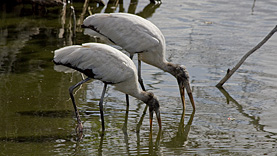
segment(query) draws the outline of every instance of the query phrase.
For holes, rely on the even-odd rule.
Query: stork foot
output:
[[[76,131],[77,136],[77,140],[81,140],[83,137],[83,126],[81,122],[79,123],[78,123],[75,129]]]

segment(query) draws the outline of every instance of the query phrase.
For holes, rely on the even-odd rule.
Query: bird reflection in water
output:
[[[195,111],[192,112],[188,121],[186,125],[184,123],[185,115],[185,111],[183,111],[180,122],[178,128],[178,130],[175,137],[171,138],[171,141],[170,141],[164,144],[167,146],[171,147],[175,147],[186,146],[186,145],[188,142],[188,135],[190,131],[190,130],[193,120],[195,113]]]
[[[186,146],[186,145],[188,142],[188,137],[191,127],[194,118],[195,112],[194,110],[192,113],[191,113],[188,121],[186,125],[185,122],[185,110],[183,110],[176,135],[170,139],[172,140],[168,142],[162,142],[162,144],[164,144],[169,147],[175,147]],[[155,140],[153,140],[153,138],[152,134],[149,135],[149,139],[148,152],[149,155],[159,155],[161,141],[162,135],[162,130],[160,129],[157,135]],[[138,124],[136,133],[137,137],[137,154],[140,155],[141,153],[142,148],[146,148],[145,147],[141,147],[140,143],[141,143],[139,128],[141,125],[145,115],[145,113],[142,115]],[[131,153],[130,152],[129,145],[129,140],[127,131],[125,131],[126,125],[125,125],[128,118],[128,115],[126,111],[125,121],[124,125],[122,129],[124,134],[124,140],[127,154]],[[147,109],[147,107],[146,107],[144,111],[148,110]]]

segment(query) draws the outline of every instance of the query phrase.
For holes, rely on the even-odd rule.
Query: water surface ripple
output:
[[[215,86],[224,75],[227,69],[233,67],[243,55],[257,44],[275,27],[277,19],[277,2],[273,0],[262,1],[218,0],[209,1],[205,0],[185,0],[165,1],[159,6],[149,5],[149,1],[143,0],[137,4],[126,1],[116,9],[95,7],[93,3],[88,3],[93,12],[104,12],[119,11],[135,13],[148,19],[157,25],[161,30],[166,38],[167,50],[166,58],[173,62],[186,65],[190,75],[190,80],[197,108],[196,113],[192,115],[192,108],[186,96],[187,110],[183,112],[176,80],[170,75],[156,68],[142,63],[143,75],[146,88],[158,97],[161,105],[161,115],[163,122],[163,131],[159,132],[156,120],[154,120],[153,138],[149,138],[149,120],[148,111],[144,115],[145,104],[131,97],[129,113],[126,114],[125,95],[115,90],[109,85],[104,104],[106,131],[105,136],[101,137],[100,133],[101,128],[98,104],[103,85],[100,81],[92,81],[79,88],[75,95],[85,129],[85,138],[80,142],[76,142],[74,135],[74,130],[76,123],[71,102],[68,93],[68,87],[81,80],[80,73],[68,74],[56,72],[53,67],[52,58],[54,49],[69,45],[95,41],[91,38],[82,34],[82,29],[78,26],[76,37],[73,37],[69,6],[47,9],[47,12],[32,12],[31,5],[6,5],[1,3],[0,44],[0,118],[0,155],[154,155],[276,155],[277,127],[276,113],[277,77],[277,39],[276,34],[260,49],[250,56],[242,66],[224,86],[222,90],[218,90]],[[81,24],[83,18],[89,15],[87,10],[83,10],[83,2],[74,2],[72,6],[76,8],[77,26]],[[140,131],[136,130],[138,123],[141,123]],[[127,118],[128,124],[123,127]],[[125,127],[126,133],[122,132]]]

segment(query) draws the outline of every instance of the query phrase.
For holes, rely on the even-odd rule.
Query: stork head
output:
[[[152,130],[152,126],[153,114],[155,111],[156,115],[160,129],[161,129],[162,126],[161,125],[160,109],[159,101],[157,99],[154,95],[153,93],[149,92],[147,92],[148,99],[145,103],[149,106],[150,120],[150,127]]]
[[[195,106],[194,101],[192,94],[192,92],[189,81],[189,75],[187,70],[185,66],[183,65],[174,65],[175,67],[175,71],[174,69],[173,75],[176,77],[179,87],[181,98],[184,108],[185,108],[185,96],[184,94],[186,88],[186,90],[188,95],[193,108],[193,110],[195,110]]]

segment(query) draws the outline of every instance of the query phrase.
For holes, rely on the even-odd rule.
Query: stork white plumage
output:
[[[138,70],[139,82],[144,90],[143,83],[141,76],[141,61],[154,66],[163,70],[171,74],[177,79],[181,96],[184,110],[185,108],[185,101],[184,88],[186,88],[189,97],[194,111],[195,110],[195,106],[190,85],[189,80],[189,76],[185,66],[171,63],[166,60],[165,57],[166,48],[165,39],[162,33],[154,24],[147,20],[143,18],[136,15],[125,13],[101,13],[99,14],[91,15],[84,20],[82,27],[85,28],[84,34],[87,34],[91,36],[98,36],[103,40],[107,42],[115,44],[121,47],[130,53],[130,58],[136,53],[138,53]]]
[[[115,89],[132,96],[144,102],[149,106],[150,120],[150,131],[152,131],[152,127],[153,111],[155,111],[158,121],[160,127],[161,129],[161,123],[159,107],[159,103],[156,97],[152,93],[143,91],[138,87],[138,79],[136,67],[131,59],[127,56],[118,50],[110,46],[104,44],[96,43],[85,43],[87,44],[69,46],[59,49],[54,52],[54,57],[53,61],[56,65],[60,65],[68,67],[76,70],[84,74],[89,77],[81,81],[75,85],[69,88],[70,95],[74,107],[77,120],[77,133],[82,135],[83,127],[75,101],[72,93],[74,89],[83,83],[91,79],[96,79],[101,80],[104,84],[104,88],[102,94],[101,99],[99,103],[101,116],[102,126],[102,131],[106,130],[104,124],[103,107],[103,100],[106,89],[107,84],[111,84],[115,86]]]

